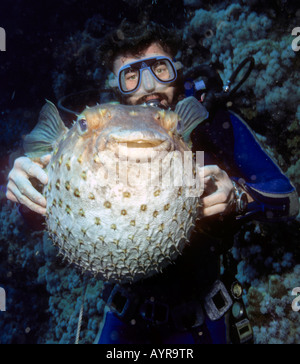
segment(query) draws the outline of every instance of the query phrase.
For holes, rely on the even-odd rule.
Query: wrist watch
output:
[[[234,188],[234,195],[235,199],[234,204],[235,211],[238,215],[242,215],[246,213],[248,205],[248,198],[246,192],[234,181],[232,181]]]

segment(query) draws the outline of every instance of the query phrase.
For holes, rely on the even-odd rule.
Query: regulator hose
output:
[[[201,82],[194,83],[195,88],[196,92],[205,93],[205,97],[203,103],[208,111],[212,111],[216,108],[225,105],[235,94],[243,84],[247,80],[251,73],[255,65],[255,61],[253,57],[250,56],[243,60],[233,73],[225,85],[216,69],[210,65],[200,65],[195,67],[188,71],[185,75],[186,82],[191,82],[191,79],[198,79],[203,76],[202,88],[201,86]],[[231,89],[232,85],[236,80],[237,77],[242,70],[249,62],[249,66],[243,77],[233,89]],[[199,84],[201,88],[196,89],[198,84]]]
[[[73,117],[77,118],[77,115],[81,113],[87,106],[94,106],[98,103],[105,103],[111,101],[110,95],[113,95],[113,91],[109,89],[89,89],[74,93],[64,96],[58,100],[58,109],[69,116],[73,116]]]
[[[229,92],[229,96],[230,96],[234,95],[237,91],[248,78],[250,75],[252,71],[255,66],[255,61],[253,57],[247,57],[237,68],[233,73],[230,78],[227,82],[223,89],[224,92],[227,93]],[[244,75],[240,82],[230,91],[230,88],[233,83],[236,79],[238,75],[245,66],[249,62],[249,66],[246,73]]]

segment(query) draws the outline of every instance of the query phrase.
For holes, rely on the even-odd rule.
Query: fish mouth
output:
[[[165,142],[166,141],[158,140],[135,140],[133,141],[121,142],[118,144],[125,146],[130,149],[135,148],[150,148],[154,149],[159,147],[163,145]]]
[[[149,159],[154,160],[160,152],[170,152],[174,150],[174,146],[171,140],[165,139],[148,139],[139,138],[130,140],[114,139],[110,139],[109,143],[106,146],[106,148],[113,152],[117,158],[121,160],[136,161],[140,163],[148,162]]]

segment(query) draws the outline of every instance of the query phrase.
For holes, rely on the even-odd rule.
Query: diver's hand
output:
[[[227,173],[219,168],[219,167],[215,165],[213,166],[207,166],[203,167],[204,171],[204,176],[202,172],[202,177],[204,177],[204,192],[206,196],[202,198],[203,207],[203,211],[204,217],[208,217],[213,216],[219,214],[223,214],[230,213],[231,211],[230,207],[234,201],[234,187],[232,182]]]
[[[48,183],[48,177],[46,173],[43,169],[49,162],[51,158],[51,154],[40,159],[41,163],[32,162],[29,158],[23,157],[16,159],[14,166],[8,177],[7,193],[6,194],[7,199],[25,205],[31,210],[39,214],[44,215],[46,214],[46,207],[47,203],[45,198],[34,188],[28,178],[35,178],[45,185]]]

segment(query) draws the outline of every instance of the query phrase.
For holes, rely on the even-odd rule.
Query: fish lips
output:
[[[154,160],[159,157],[159,154],[174,151],[174,144],[172,140],[167,138],[164,139],[160,138],[159,139],[155,138],[148,139],[138,138],[132,138],[129,140],[111,138],[106,145],[106,149],[114,153],[116,158],[122,161],[131,161],[141,163],[146,163],[150,160]]]

